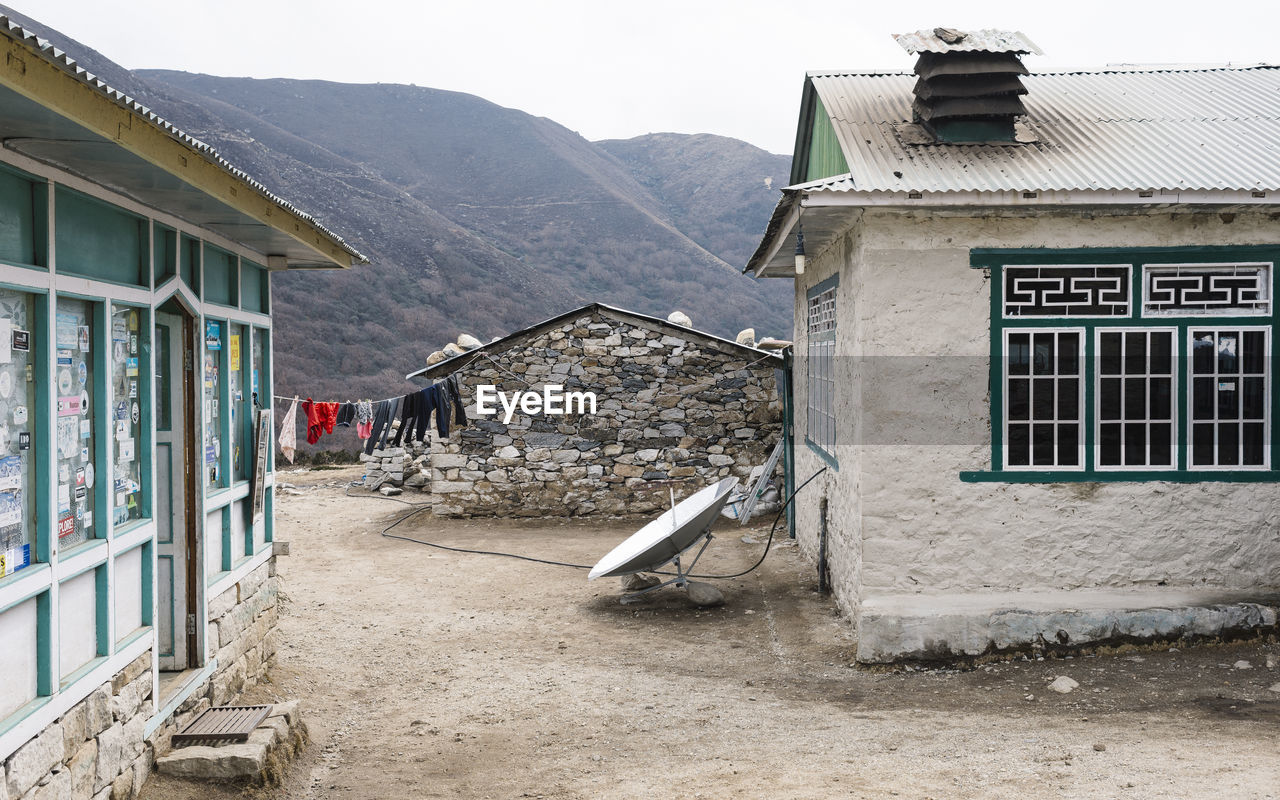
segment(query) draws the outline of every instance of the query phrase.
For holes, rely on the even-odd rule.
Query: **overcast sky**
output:
[[[500,0],[437,2],[433,0],[123,0],[5,0],[13,7],[96,49],[128,68],[166,68],[228,76],[311,78],[355,83],[396,82],[465,92],[559,122],[591,140],[630,137],[652,132],[713,133],[742,139],[776,153],[791,153],[804,71],[835,68],[911,69],[913,61],[889,35],[939,26],[1023,30],[1046,54],[1025,59],[1031,69],[1123,63],[1280,62],[1276,33],[1280,17],[1276,0],[1132,2],[1128,0],[1062,0],[1050,3],[997,0],[964,4],[934,0],[813,0],[771,1],[645,0],[641,2]]]

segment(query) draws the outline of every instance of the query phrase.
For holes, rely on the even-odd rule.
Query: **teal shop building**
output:
[[[858,660],[945,659],[1078,648],[1119,641],[1163,640],[1274,631],[1280,595],[1280,392],[1276,391],[1277,263],[1280,259],[1280,70],[1274,66],[1117,67],[1051,72],[1027,70],[1039,49],[1022,33],[938,29],[895,37],[915,59],[914,69],[814,72],[804,82],[792,175],[747,271],[795,282],[794,469],[797,482],[827,468],[795,501],[797,539],[831,585],[834,600],[856,630]]]
[[[171,733],[205,707],[226,703],[260,676],[276,651],[271,448],[255,449],[262,433],[271,442],[272,367],[271,273],[292,268],[345,268],[365,260],[342,239],[220,158],[217,153],[98,80],[50,45],[0,16],[0,273],[0,763],[0,797],[21,798],[41,785],[54,797],[135,796]]]

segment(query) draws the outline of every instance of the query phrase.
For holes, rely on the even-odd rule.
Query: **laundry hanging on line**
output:
[[[300,403],[298,397],[273,396],[278,400],[293,402],[285,416],[279,438],[280,447],[292,463],[296,443],[296,413],[300,405],[307,420],[306,442],[315,445],[323,435],[332,434],[335,428],[354,426],[367,454],[387,446],[400,446],[406,442],[424,442],[434,415],[437,434],[444,438],[448,438],[452,426],[466,426],[467,420],[460,386],[456,373],[429,386],[402,396],[379,401],[364,400],[350,401],[315,401],[309,397]],[[401,421],[398,430],[392,432],[393,424],[397,418]]]

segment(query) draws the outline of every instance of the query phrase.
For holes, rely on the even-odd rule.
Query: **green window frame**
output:
[[[991,470],[962,472],[959,477],[966,482],[1080,482],[1085,481],[1280,482],[1274,458],[1278,399],[1271,365],[1276,346],[1275,264],[1280,263],[1280,246],[1235,247],[971,250],[971,267],[988,271],[991,289]],[[1018,353],[1039,335],[1080,334],[1079,430],[1083,435],[1079,463],[1011,456],[1026,431],[1011,431],[1011,414],[1018,425],[1024,404],[1036,402],[1011,382],[1010,370],[1023,356]],[[1058,293],[1046,288],[1036,302],[1028,302],[1027,284],[1009,281],[1011,267],[1032,284],[1064,267],[1079,282]],[[1205,360],[1208,338],[1212,337],[1220,358]],[[1062,422],[1057,410],[1044,424]],[[1200,337],[1200,362],[1192,356]],[[1092,284],[1092,294],[1077,291]]]

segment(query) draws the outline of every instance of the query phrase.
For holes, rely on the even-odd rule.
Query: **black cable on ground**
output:
[[[392,529],[430,507],[429,503],[414,503],[378,494],[352,495],[349,486],[345,493],[348,497],[363,497],[388,500],[411,506],[413,510],[404,515],[379,532],[381,536],[415,543],[451,552],[507,557],[537,563],[579,569],[591,569],[593,565],[584,565],[532,557],[511,553],[464,548],[448,546],[390,533]],[[764,551],[758,561],[749,568],[741,572],[729,575],[686,574],[686,577],[704,579],[730,579],[746,575],[758,568],[768,555],[776,530],[777,525],[786,509],[801,489],[828,469],[823,467],[797,487],[781,506],[772,524]],[[654,570],[654,574],[675,576],[675,572]]]

